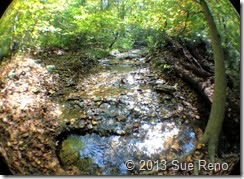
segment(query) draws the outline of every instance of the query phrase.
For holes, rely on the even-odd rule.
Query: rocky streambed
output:
[[[99,69],[83,78],[66,80],[67,86],[60,87],[60,84],[55,84],[56,79],[62,80],[62,76],[58,73],[53,73],[37,60],[29,58],[17,60],[12,64],[6,66],[2,72],[1,94],[2,98],[0,119],[1,131],[0,151],[13,174],[25,174],[88,175],[116,175],[147,174],[140,169],[142,160],[151,161],[171,160],[176,157],[185,154],[193,148],[197,139],[201,133],[200,129],[194,126],[194,121],[202,118],[201,111],[203,107],[196,95],[190,88],[183,83],[177,84],[177,79],[169,79],[154,72],[141,54],[141,50],[135,49],[125,53],[118,53],[106,59],[99,60]],[[132,170],[128,170],[127,161],[133,161],[135,166]]]
[[[57,153],[63,166],[76,165],[83,174],[100,175],[123,175],[140,173],[141,160],[151,160],[153,161],[170,160],[176,157],[187,153],[193,148],[196,141],[196,136],[190,122],[192,118],[195,118],[197,110],[192,106],[177,95],[180,91],[174,90],[170,93],[155,90],[155,86],[169,86],[164,79],[159,77],[150,70],[149,64],[145,63],[145,58],[140,56],[140,50],[133,50],[124,54],[116,54],[112,59],[101,59],[100,63],[102,70],[89,76],[77,86],[79,90],[70,94],[65,101],[71,101],[62,105],[67,114],[63,113],[63,119],[67,120],[70,130],[68,130],[60,141],[60,147]],[[130,160],[134,162],[136,167],[131,171],[126,168],[126,162]],[[77,116],[74,116],[73,111],[77,111]],[[190,107],[191,113],[187,113]],[[75,128],[79,130],[72,131]]]

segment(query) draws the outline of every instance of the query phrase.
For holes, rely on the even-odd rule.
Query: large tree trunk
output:
[[[209,27],[209,32],[213,50],[215,66],[214,89],[213,103],[212,104],[209,120],[203,136],[202,143],[204,143],[208,144],[208,149],[210,157],[210,158],[213,162],[216,153],[219,140],[220,133],[221,131],[224,118],[225,111],[226,93],[226,78],[224,60],[224,55],[219,35],[211,13],[205,0],[200,0],[200,3],[202,7],[204,14],[205,14],[207,23]]]

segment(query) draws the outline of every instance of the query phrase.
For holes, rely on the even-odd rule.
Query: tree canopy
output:
[[[131,1],[125,0],[81,0],[77,1],[73,0],[14,0],[4,15],[0,22],[1,50],[1,56],[7,54],[13,41],[17,43],[19,48],[42,48],[48,46],[67,46],[74,43],[78,43],[82,45],[89,44],[106,49],[118,34],[120,40],[116,42],[114,47],[130,48],[134,41],[141,39],[142,35],[145,37],[145,41],[151,45],[163,41],[165,36],[177,36],[189,39],[193,41],[199,39],[208,40],[206,24],[200,5],[194,1],[184,0],[167,0],[135,0]],[[240,51],[240,27],[240,18],[237,13],[228,0],[224,0],[217,3],[209,1],[209,4],[220,32],[224,47],[233,49],[231,56],[236,57]]]
[[[149,48],[153,49],[164,42],[167,36],[181,38],[192,43],[203,41],[210,44],[205,17],[198,1],[180,0],[98,0],[29,0],[14,0],[0,20],[0,58],[7,56],[16,51],[35,51],[49,47],[60,47],[68,49],[81,48],[85,49],[90,56],[101,56],[106,55],[110,50],[130,49],[137,42],[148,45]],[[232,5],[229,0],[217,1],[219,2],[207,1],[221,37],[222,45],[224,49],[226,70],[228,74],[239,81],[240,57],[240,17]],[[210,45],[208,51],[212,53]],[[96,51],[92,51],[95,47]]]
[[[136,41],[147,44],[149,47],[153,48],[164,42],[165,38],[169,36],[173,37],[182,38],[192,43],[200,41],[210,42],[208,34],[206,21],[200,5],[197,1],[181,0],[78,0],[14,0],[0,20],[0,58],[4,57],[17,50],[24,51],[41,49],[52,46],[67,48],[83,47],[88,49],[95,48],[103,54],[115,49],[130,49]],[[236,78],[239,78],[240,50],[240,17],[232,5],[228,0],[223,0],[218,2],[208,1],[209,6],[221,37],[223,47],[225,51],[227,72]],[[94,56],[94,50],[89,53]],[[212,48],[209,48],[210,53]]]

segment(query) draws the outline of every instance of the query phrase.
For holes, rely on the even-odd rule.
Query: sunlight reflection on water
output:
[[[179,138],[178,142],[183,146],[179,154],[183,154],[187,152],[194,147],[195,137],[194,133],[187,128],[184,129],[189,131],[180,132],[180,129],[173,123],[162,123],[152,124],[148,123],[142,125],[140,129],[141,131],[138,136],[132,136],[134,135],[126,136],[112,135],[107,137],[92,133],[93,134],[87,134],[83,136],[72,135],[68,138],[79,138],[82,142],[83,148],[80,152],[80,158],[85,159],[90,158],[94,164],[103,169],[103,174],[110,174],[112,169],[117,169],[119,174],[126,174],[125,162],[128,160],[132,160],[138,162],[142,159],[158,160],[158,155],[162,155],[166,154],[166,151],[171,149],[165,144],[171,139],[175,138]]]
[[[138,141],[135,145],[138,149],[142,151],[149,156],[158,152],[164,150],[165,142],[165,138],[173,136],[178,134],[179,130],[178,128],[173,128],[172,130],[168,129],[167,129],[163,131],[163,127],[166,125],[162,123],[159,123],[154,126],[151,126],[147,124],[142,125],[142,128],[147,131],[145,138],[143,141]]]
[[[113,95],[109,93],[109,97],[103,99],[99,106],[94,106],[94,112],[88,106],[87,112],[91,116],[101,117],[100,125],[97,129],[98,134],[100,130],[113,131],[114,133],[109,132],[109,136],[101,136],[95,133],[83,135],[72,135],[68,138],[79,138],[82,142],[83,148],[79,153],[81,159],[91,159],[94,164],[102,169],[102,174],[107,175],[111,174],[116,170],[118,174],[127,174],[127,170],[124,163],[128,160],[132,160],[139,163],[142,160],[158,160],[163,156],[178,156],[189,152],[194,146],[196,138],[192,128],[182,124],[182,120],[176,114],[173,118],[173,108],[176,108],[178,114],[184,110],[182,106],[175,104],[171,106],[163,103],[158,93],[154,91],[150,85],[148,76],[150,72],[148,67],[143,68],[140,64],[137,63],[141,59],[135,59],[136,65],[130,67],[129,71],[124,70],[128,67],[128,60],[123,64],[113,65],[104,72],[93,75],[85,81],[84,86],[85,86],[87,95],[97,95],[97,91],[102,86],[127,89],[123,94]],[[165,83],[162,79],[159,83]],[[92,166],[90,170],[95,169]],[[119,134],[127,134],[123,136]],[[131,53],[138,53],[136,51]]]

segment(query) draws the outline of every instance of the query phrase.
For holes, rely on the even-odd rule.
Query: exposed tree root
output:
[[[168,39],[167,43],[163,47],[159,48],[157,53],[147,57],[147,61],[160,61],[160,63],[166,64],[170,65],[174,72],[186,82],[200,94],[204,97],[205,101],[210,105],[212,104],[213,98],[214,81],[213,79],[214,73],[213,72],[214,66],[213,62],[204,51],[200,53],[199,49],[187,44],[181,40]],[[235,163],[237,163],[239,159],[238,155],[230,154],[230,152],[237,153],[239,152],[240,130],[239,131],[240,125],[240,110],[240,101],[234,95],[231,89],[231,81],[227,81],[228,85],[227,90],[227,97],[225,117],[223,127],[223,135],[226,136],[221,138],[222,144],[220,141],[221,148],[224,148],[225,152],[220,155],[223,161],[225,155],[235,155],[231,160],[231,157],[225,160],[229,162],[229,171],[218,171],[218,174],[223,173],[229,174]],[[209,141],[206,133],[202,140],[200,140],[203,145],[204,143],[204,150],[203,154],[206,161],[210,162],[212,161],[216,163],[221,160],[215,154],[216,149],[218,141],[214,140]],[[183,161],[187,162],[187,158],[191,157],[196,156],[195,153],[198,153],[198,149],[196,148],[189,153],[175,160]],[[200,171],[193,171],[195,172],[190,174],[197,174],[203,173]],[[201,43],[201,48],[205,47]]]

